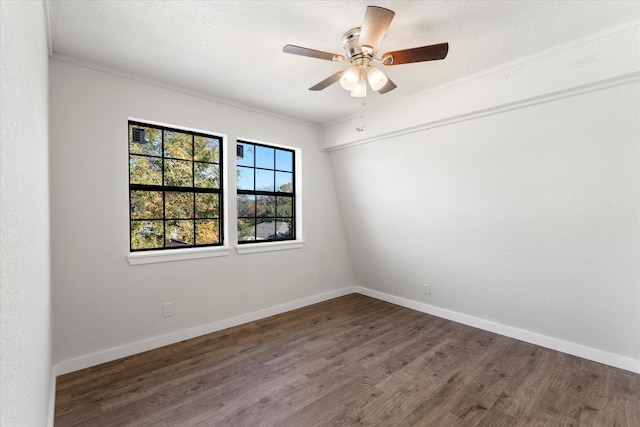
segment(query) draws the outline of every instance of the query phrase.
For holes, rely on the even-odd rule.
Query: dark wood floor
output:
[[[367,297],[354,294],[59,377],[56,396],[56,426],[297,426],[489,426],[640,426],[640,375],[620,370],[421,313]]]

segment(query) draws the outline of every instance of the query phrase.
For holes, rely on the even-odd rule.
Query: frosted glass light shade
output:
[[[354,66],[352,66],[344,72],[340,80],[340,85],[346,90],[352,91],[357,85],[360,80],[360,72],[358,68]]]
[[[367,79],[370,85],[373,90],[377,91],[381,89],[385,86],[388,81],[388,79],[382,71],[374,67],[369,70],[367,74]]]
[[[361,79],[357,84],[351,91],[351,96],[354,97],[366,97],[367,93],[367,83],[365,79]]]

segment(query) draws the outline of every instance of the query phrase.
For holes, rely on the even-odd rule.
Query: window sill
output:
[[[181,249],[174,250],[174,249],[154,251],[137,252],[129,253],[127,258],[130,265],[135,265],[155,263],[176,261],[206,258],[228,256],[230,252],[230,248],[226,246],[218,246],[216,247]]]
[[[260,252],[277,251],[281,250],[298,249],[303,247],[306,242],[299,240],[293,241],[274,242],[266,243],[244,244],[236,246],[237,253],[241,255]]]

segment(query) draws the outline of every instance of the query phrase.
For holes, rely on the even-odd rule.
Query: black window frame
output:
[[[133,120],[129,120],[127,128],[128,141],[129,179],[129,246],[130,252],[139,252],[197,248],[223,246],[225,241],[224,228],[224,167],[223,160],[224,140],[223,136],[204,132]],[[142,156],[161,160],[162,164],[161,170],[162,184],[140,184],[131,182],[132,156]],[[141,219],[133,217],[132,195],[134,191],[162,192],[162,216],[158,217]],[[133,248],[133,221],[146,221],[162,221],[162,247]],[[136,126],[160,130],[162,137],[159,155],[155,156],[131,152],[133,133],[132,129]],[[165,146],[165,132],[174,132],[191,135],[191,144],[192,156],[190,160],[174,158],[166,155]],[[187,218],[167,218],[166,205],[166,192],[175,193],[184,193],[192,195],[192,216]],[[165,160],[191,162],[191,186],[166,185],[165,178]],[[192,244],[184,242],[174,245],[167,245],[167,224],[169,220],[191,221],[193,225]],[[217,162],[198,160],[194,159],[196,137],[216,139],[218,150],[218,157]],[[218,166],[218,188],[196,186],[196,177],[195,168],[197,163],[201,163]],[[218,194],[218,217],[198,217],[196,210],[196,194]],[[216,220],[218,227],[218,243],[197,244],[197,224],[198,220]]]
[[[253,166],[239,165],[236,162],[236,174],[239,167],[254,169],[253,180],[253,190],[249,190],[237,188],[236,205],[238,207],[238,196],[244,195],[253,196],[262,196],[275,197],[276,204],[275,211],[278,212],[277,203],[278,197],[291,197],[291,217],[277,216],[258,216],[257,211],[257,206],[254,206],[254,216],[241,215],[238,208],[236,216],[236,230],[238,231],[239,225],[239,221],[252,219],[254,222],[254,240],[240,240],[240,234],[238,233],[237,245],[272,243],[277,242],[288,242],[297,240],[297,221],[298,215],[296,202],[297,196],[296,176],[297,162],[296,149],[247,140],[242,140],[238,139],[236,142],[236,151],[237,157],[240,157],[240,144],[247,144],[256,147],[262,147],[274,150],[274,169],[256,166],[257,149],[254,148],[253,157],[254,155]],[[274,191],[256,190],[256,170],[270,171],[274,171]],[[274,238],[258,239],[258,233],[257,226],[259,218],[270,218],[275,220],[275,233]],[[291,173],[292,179],[291,185],[292,187],[291,192],[285,192],[279,191],[276,187],[276,172]],[[291,159],[292,166],[290,170],[277,169],[277,164],[276,160],[278,151],[287,152],[291,154]],[[277,225],[278,219],[291,219],[290,236],[283,237],[278,235]]]

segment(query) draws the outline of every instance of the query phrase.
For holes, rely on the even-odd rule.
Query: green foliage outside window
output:
[[[172,129],[143,123],[129,122],[130,234],[131,251],[218,245],[222,244],[222,221],[221,162],[222,139],[217,136]]]

